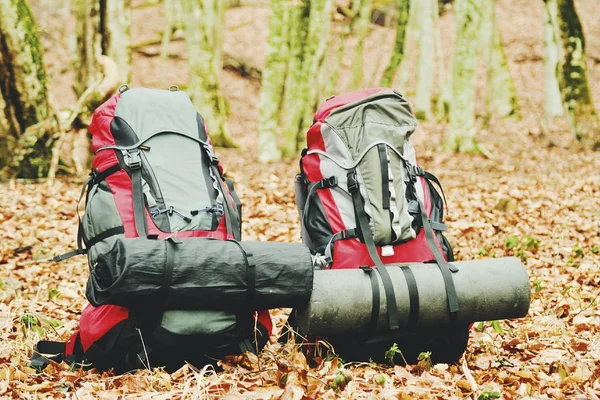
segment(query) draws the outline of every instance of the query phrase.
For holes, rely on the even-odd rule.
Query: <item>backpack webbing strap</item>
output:
[[[331,263],[333,259],[332,248],[335,241],[339,240],[343,240],[351,238],[357,238],[357,229],[346,229],[335,234],[331,237],[327,244],[325,248],[324,255],[327,263]]]
[[[351,195],[356,216],[363,240],[367,248],[369,254],[372,260],[375,264],[374,268],[381,276],[386,296],[390,330],[395,330],[399,328],[398,313],[394,290],[390,275],[380,258],[374,241],[372,231],[368,221],[368,218],[365,212],[363,201],[359,188],[355,170],[350,170],[347,175],[348,181],[348,189]]]
[[[408,322],[408,327],[415,327],[418,320],[419,310],[420,305],[419,300],[418,287],[413,273],[411,269],[406,266],[402,266],[401,269],[404,275],[407,284],[409,297],[409,305],[410,303]]]
[[[74,353],[67,356],[65,355],[67,343],[63,342],[40,340],[35,346],[30,361],[30,367],[40,371],[47,367],[52,361],[60,363],[64,361],[69,364],[80,363],[84,362],[82,347],[79,334],[77,334],[75,340],[74,349],[73,347]]]
[[[303,216],[301,221],[303,226],[307,226],[306,221],[308,215],[310,215],[309,211],[311,202],[310,201],[313,195],[315,195],[317,190],[321,189],[330,188],[334,187],[338,185],[338,180],[337,176],[333,176],[321,179],[320,181],[310,184],[305,203]]]
[[[105,231],[95,236],[88,240],[83,239],[87,250],[97,243],[108,238],[109,237],[120,234],[124,234],[125,233],[124,228],[123,226],[119,226],[112,228]]]
[[[415,166],[411,164],[408,164],[407,167],[410,175],[415,177],[417,176],[421,176],[434,183],[440,188],[441,192],[444,202],[447,207],[447,201],[443,187],[441,183],[437,177],[431,173],[425,170],[419,166]]]
[[[252,309],[254,303],[254,299],[256,280],[256,266],[253,255],[246,247],[236,240],[227,240],[230,242],[234,243],[239,247],[241,251],[244,256],[244,261],[246,265],[246,275],[248,308]]]
[[[235,191],[234,185],[234,181],[232,179],[228,178],[224,178],[224,180],[229,190],[229,192],[236,206],[236,209],[240,223],[240,227],[241,227],[242,215],[242,203],[239,197]],[[241,237],[240,239],[237,240],[241,240]]]
[[[379,155],[382,181],[382,208],[388,210],[390,209],[390,201],[389,176],[389,166],[388,155],[386,149],[386,144],[381,143],[377,145]]]
[[[127,152],[126,163],[131,170],[132,188],[132,195],[135,226],[139,238],[146,238],[148,235],[145,212],[145,203],[142,182],[142,164],[140,154],[140,150],[136,148]]]
[[[457,267],[447,262],[441,253],[434,239],[434,233],[430,223],[422,200],[417,195],[427,243],[434,256],[436,262],[441,272],[446,288],[450,313],[455,313],[459,311],[458,298],[456,292],[452,274],[459,271]]]
[[[165,244],[166,257],[164,274],[163,277],[163,282],[159,291],[162,295],[160,297],[164,298],[166,303],[168,293],[170,286],[174,269],[175,249],[177,242],[171,238],[167,238],[169,239],[164,240]]]
[[[53,261],[58,262],[68,259],[75,256],[80,255],[87,254],[87,250],[84,246],[85,239],[84,237],[83,226],[80,214],[79,213],[79,207],[82,199],[86,194],[86,207],[90,189],[93,183],[93,178],[89,177],[86,181],[81,189],[80,196],[78,200],[76,208],[76,212],[78,219],[77,242],[77,249],[64,254],[53,257]]]
[[[369,276],[371,284],[372,296],[372,305],[370,319],[368,325],[367,334],[376,331],[377,323],[379,318],[380,298],[380,293],[378,280],[376,275],[374,271],[371,267],[367,266],[362,266],[361,269]]]

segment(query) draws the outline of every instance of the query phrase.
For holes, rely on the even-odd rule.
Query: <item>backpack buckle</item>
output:
[[[212,165],[217,166],[219,162],[218,158],[214,152],[212,148],[213,147],[206,143],[201,146],[204,148],[204,149],[209,158],[211,166]]]
[[[357,175],[355,170],[353,170],[348,172],[347,177],[347,184],[349,192],[352,193],[356,192],[358,190],[358,186]]]
[[[129,168],[133,170],[141,168],[142,162],[141,163],[140,150],[138,149],[132,149],[132,150],[125,152],[124,157],[125,155],[125,163]]]
[[[330,176],[332,177],[322,179],[321,184],[322,188],[329,188],[334,187],[338,185],[338,177],[336,176]]]

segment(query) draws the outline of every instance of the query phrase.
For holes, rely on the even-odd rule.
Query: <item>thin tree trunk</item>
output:
[[[438,68],[437,85],[438,90],[437,97],[435,104],[435,116],[438,121],[444,121],[448,119],[451,94],[451,87],[449,71],[446,71],[446,62],[443,55],[442,46],[441,33],[439,23],[439,7],[438,0],[432,0],[434,7],[434,12],[437,17],[438,24],[434,28],[434,45],[436,60]]]
[[[118,67],[120,76],[122,83],[126,83],[130,82],[131,76],[131,43],[130,36],[131,14],[131,0],[100,0],[100,13],[102,44],[102,54],[107,56],[114,60]]]
[[[456,35],[453,64],[452,83],[452,102],[450,110],[450,116],[451,130],[445,146],[452,150],[462,152],[475,152],[479,151],[476,139],[475,118],[475,71],[477,63],[477,46],[480,29],[481,13],[479,0],[457,0],[456,9]]]
[[[352,8],[347,11],[347,16],[350,20],[342,29],[341,38],[337,44],[338,46],[337,53],[332,66],[328,69],[330,70],[329,78],[324,89],[324,93],[327,95],[334,95],[336,91],[339,79],[339,73],[341,66],[343,57],[346,52],[346,44],[350,37],[354,32],[355,23],[357,19],[358,11],[361,2],[356,1],[352,3]]]
[[[25,0],[0,0],[0,72],[0,103],[3,114],[0,120],[0,167],[11,166],[10,175],[19,174],[20,176],[37,178],[45,175],[48,171],[50,156],[55,139],[51,134],[36,135],[27,129],[36,126],[42,121],[54,121],[52,117],[53,113],[49,103],[46,82],[47,78],[44,67],[42,49],[39,40],[38,29],[28,5]]]
[[[281,149],[284,156],[294,155],[297,150],[297,139],[300,128],[303,112],[302,108],[305,102],[303,98],[303,83],[307,78],[303,76],[304,70],[303,70],[307,57],[306,47],[310,22],[309,18],[311,5],[308,1],[301,3],[296,2],[291,4],[288,27],[288,46],[289,52],[282,109],[282,135],[283,139]]]
[[[304,106],[304,112],[297,138],[297,150],[301,147],[305,139],[306,132],[312,123],[312,116],[319,101],[318,95],[321,91],[320,83],[322,74],[325,67],[325,58],[331,34],[331,17],[333,4],[333,0],[323,0],[318,7],[311,9],[311,23],[315,25],[315,30],[309,33],[309,39],[314,45],[314,50],[312,49],[309,57],[310,62],[307,66],[308,73],[304,75],[310,78],[311,82],[305,81],[304,86],[307,91],[306,102]]]
[[[515,86],[509,69],[500,34],[496,21],[495,4],[495,0],[486,0],[482,2],[483,11],[482,33],[484,52],[484,58],[487,70],[487,96],[486,103],[489,116],[493,111],[497,112],[499,116],[504,117],[513,116],[519,118],[520,116]]]
[[[556,7],[557,20],[555,26],[555,34],[558,43],[559,57],[557,72],[557,76],[562,98],[573,132],[578,140],[586,147],[600,150],[600,126],[597,112],[595,108],[588,82],[585,55],[585,43],[583,31],[573,0],[557,0],[553,1],[547,0],[549,7]]]
[[[397,13],[396,32],[394,48],[390,61],[383,74],[381,82],[381,87],[391,87],[398,69],[404,57],[405,49],[406,36],[410,10],[410,0],[397,0]]]
[[[546,118],[551,118],[561,116],[564,114],[559,86],[556,72],[558,67],[558,46],[556,38],[554,34],[554,27],[557,18],[556,13],[556,6],[550,7],[549,4],[556,2],[553,0],[544,1],[544,81],[544,109]]]
[[[356,89],[362,87],[364,79],[363,66],[363,54],[364,42],[368,34],[368,31],[372,9],[372,0],[360,0],[360,5],[358,19],[356,25],[356,38],[357,42],[354,51],[354,55],[352,67],[352,75],[350,89]]]
[[[184,19],[190,67],[190,80],[188,91],[192,100],[204,118],[208,128],[213,144],[217,146],[234,147],[234,143],[229,136],[226,119],[226,104],[220,88],[219,75],[219,69],[220,61],[216,59],[214,41],[215,24],[218,25],[218,0],[183,0]]]
[[[262,76],[262,87],[259,111],[259,161],[264,163],[278,160],[282,157],[277,145],[278,128],[280,108],[282,103],[286,72],[286,63],[288,52],[287,34],[286,30],[288,19],[287,0],[271,0],[270,10],[269,33],[266,51],[266,61]]]
[[[76,28],[75,26],[76,34],[77,44],[74,56],[74,67],[75,75],[73,89],[78,97],[99,78],[97,60],[98,56],[102,54],[102,43],[100,15],[100,2],[93,0],[75,0]]]
[[[415,109],[415,115],[418,119],[425,120],[431,118],[431,98],[433,86],[434,43],[433,40],[433,33],[434,17],[437,21],[437,15],[433,16],[433,9],[431,0],[425,0],[420,2],[417,8],[418,20],[420,24],[419,44],[419,55],[417,63],[417,79]]]

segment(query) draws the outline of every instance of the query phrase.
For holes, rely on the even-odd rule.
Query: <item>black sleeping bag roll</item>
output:
[[[114,304],[130,307],[142,305],[146,307],[156,304],[164,309],[216,309],[231,310],[252,308],[256,310],[285,307],[295,308],[306,305],[310,297],[313,284],[313,267],[310,251],[302,244],[271,242],[245,242],[225,241],[202,238],[190,238],[159,240],[118,238],[109,251],[97,256],[87,283],[86,296],[92,305]]]

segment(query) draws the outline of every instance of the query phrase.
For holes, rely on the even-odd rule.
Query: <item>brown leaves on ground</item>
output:
[[[155,399],[219,398],[236,399],[441,399],[460,398],[483,399],[599,399],[600,391],[600,154],[580,151],[564,121],[553,121],[549,131],[542,135],[533,106],[543,109],[543,85],[542,42],[532,26],[541,27],[541,4],[522,0],[498,3],[500,21],[524,115],[522,121],[490,119],[488,126],[479,125],[478,139],[495,157],[491,159],[448,153],[441,148],[447,125],[423,122],[413,138],[421,164],[440,178],[450,205],[447,215],[448,235],[458,259],[517,256],[525,262],[531,281],[532,300],[529,315],[521,320],[477,323],[471,331],[468,349],[461,361],[452,365],[436,364],[436,354],[431,354],[432,368],[343,362],[324,353],[315,365],[309,364],[293,344],[279,344],[275,336],[259,356],[246,355],[231,357],[221,362],[222,372],[187,365],[170,375],[159,369],[117,376],[109,372],[72,370],[66,365],[53,363],[40,374],[28,367],[33,345],[42,338],[65,341],[76,328],[85,303],[84,290],[89,268],[82,257],[56,264],[47,261],[51,256],[69,251],[75,244],[76,224],[75,208],[82,181],[59,180],[50,189],[44,182],[17,182],[0,186],[0,398]],[[256,133],[259,86],[224,71],[222,86],[230,106],[232,135],[242,148],[235,150],[216,150],[227,172],[235,179],[237,190],[244,204],[244,240],[300,241],[300,227],[294,203],[293,183],[298,160],[265,165],[256,163]],[[265,35],[267,11],[263,6],[246,6],[228,11],[225,50],[262,62],[262,49],[253,47],[255,40]],[[66,105],[69,82],[63,63],[67,49],[56,45],[47,34],[43,38],[55,98]],[[393,41],[393,31],[374,26],[364,56],[370,70]],[[155,60],[134,55],[134,85],[158,86],[160,65]],[[164,28],[155,8],[136,8],[132,35],[140,38],[141,27],[150,37]],[[597,15],[595,2],[578,2],[587,36],[586,51],[599,57],[598,24],[589,24],[589,16]],[[184,57],[170,59],[169,83],[179,83],[187,70]],[[71,27],[56,18],[37,18],[46,32],[60,32]],[[587,63],[595,98],[600,100],[600,64]],[[285,310],[273,310],[277,333],[281,332],[287,315]],[[453,23],[451,12],[441,19],[444,30]],[[532,12],[514,13],[515,7],[531,7]],[[181,51],[175,43],[172,51]]]

